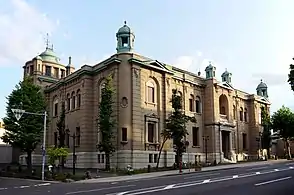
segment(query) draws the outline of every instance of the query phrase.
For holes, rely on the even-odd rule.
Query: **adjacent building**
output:
[[[205,75],[197,74],[180,69],[160,61],[143,56],[134,52],[135,34],[126,23],[116,33],[117,44],[115,53],[107,59],[94,65],[85,65],[75,71],[70,57],[67,65],[61,64],[52,47],[47,46],[44,52],[26,63],[24,67],[24,74],[33,76],[35,83],[44,87],[44,91],[48,102],[48,109],[50,122],[48,126],[47,145],[53,145],[57,143],[56,123],[60,114],[61,104],[65,102],[66,110],[66,129],[72,134],[77,135],[76,143],[77,167],[84,168],[104,168],[105,158],[104,153],[97,150],[97,144],[102,139],[97,127],[98,111],[101,92],[105,77],[112,75],[115,93],[113,109],[116,122],[114,143],[117,149],[111,157],[111,167],[124,168],[128,165],[138,168],[156,165],[160,145],[162,140],[160,133],[164,128],[166,119],[172,110],[170,102],[173,89],[177,89],[182,97],[184,112],[188,115],[196,118],[197,122],[186,124],[189,134],[186,138],[189,142],[188,151],[184,155],[184,161],[235,162],[244,158],[257,158],[258,150],[260,146],[261,118],[261,109],[269,111],[270,105],[268,98],[267,85],[262,81],[257,85],[256,94],[244,92],[234,87],[232,74],[226,70],[221,74],[221,80],[217,80],[217,71],[212,62],[205,68]],[[172,166],[175,161],[175,155],[171,139],[165,144],[163,153],[160,160],[160,166]],[[68,146],[72,152],[73,140],[69,136],[66,140]],[[40,156],[37,151],[33,158],[35,163],[40,162]],[[72,153],[67,160],[67,166],[72,166]]]

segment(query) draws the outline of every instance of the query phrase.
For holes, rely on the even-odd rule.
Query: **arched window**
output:
[[[67,110],[70,111],[71,110],[71,106],[70,102],[71,98],[70,100],[70,94],[68,92],[67,97]]]
[[[80,108],[81,104],[81,93],[79,88],[77,91],[77,108]]]
[[[248,118],[247,117],[248,111],[247,113],[247,108],[245,108],[244,111],[244,121],[247,122]]]
[[[196,113],[201,113],[201,100],[199,96],[197,96],[196,99],[195,103],[196,105]]]
[[[71,104],[72,109],[75,109],[76,105],[75,91],[74,93],[73,91],[71,95],[72,101],[72,106]]]
[[[227,115],[228,113],[228,100],[226,96],[227,95],[222,94],[221,96],[220,94],[219,101],[219,111],[221,115]]]
[[[236,107],[237,106],[233,105],[233,119],[236,120]]]
[[[190,112],[194,112],[195,110],[194,101],[195,103],[194,98],[194,97],[191,93],[189,100],[189,110]]]
[[[56,95],[53,99],[53,113],[52,111],[53,115],[54,116],[58,116],[58,99]]]
[[[244,108],[240,107],[240,112],[239,110],[240,114],[239,113],[240,116],[240,121],[243,121],[243,109]]]
[[[149,103],[155,103],[155,85],[153,81],[148,81],[146,85],[147,101]]]
[[[99,89],[99,102],[101,102],[103,89],[105,88],[105,80],[104,80],[100,82]]]

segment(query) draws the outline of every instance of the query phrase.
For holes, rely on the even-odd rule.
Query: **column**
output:
[[[222,143],[222,132],[223,131],[219,130],[219,149],[220,161],[221,163],[223,158]]]
[[[159,136],[159,130],[158,132],[159,128],[159,124],[160,123],[156,122],[155,129],[155,142],[158,143],[159,143],[159,138],[158,140]]]
[[[145,133],[144,131],[145,135],[145,142],[148,142],[148,122],[145,122]]]

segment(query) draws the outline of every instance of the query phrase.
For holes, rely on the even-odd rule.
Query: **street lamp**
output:
[[[44,118],[43,136],[42,153],[42,181],[46,180],[45,179],[45,170],[46,152],[46,129],[47,123],[46,125],[47,117],[47,111],[44,111],[44,113],[38,113],[26,112],[25,110],[19,109],[11,109],[14,115],[17,120],[18,121],[19,121],[23,114],[33,115],[38,116],[43,116]],[[19,126],[21,125],[17,122],[14,123]]]
[[[208,161],[208,157],[207,144],[208,139],[209,141],[209,136],[203,136],[203,138],[205,149],[205,160],[206,158],[205,162],[207,163]]]
[[[76,155],[76,146],[77,148],[76,143],[76,138],[78,138],[79,140],[80,136],[79,134],[77,137],[75,133],[72,134],[74,135],[69,135],[69,132],[71,131],[67,130],[67,134],[71,137],[73,138],[73,163],[72,161],[73,165],[72,163],[73,167],[73,175],[75,175],[76,167],[76,158],[77,160]]]

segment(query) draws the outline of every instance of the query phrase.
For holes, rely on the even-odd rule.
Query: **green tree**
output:
[[[292,90],[294,91],[294,65],[292,64],[290,64],[290,73],[288,75],[288,81],[290,85]],[[294,61],[294,58],[293,59]]]
[[[158,169],[159,165],[159,163],[162,151],[165,144],[167,140],[171,139],[172,137],[172,132],[170,130],[166,129],[165,128],[161,134],[162,140],[162,142],[160,148],[158,157],[157,162],[156,169]]]
[[[291,158],[290,142],[290,139],[294,137],[294,113],[288,108],[284,106],[281,107],[283,108],[281,108],[275,112],[272,116],[272,126],[274,130],[275,131],[279,132],[279,136],[285,141],[286,145],[286,148],[287,154],[285,155],[289,158]]]
[[[65,129],[65,103],[63,102],[62,101],[61,108],[60,116],[56,124],[58,133],[58,140],[59,142],[58,147],[60,148],[64,148],[65,146],[66,133],[67,133]],[[61,158],[60,163],[61,168],[64,168],[65,160],[64,158]]]
[[[182,163],[182,155],[185,151],[186,149],[186,145],[184,139],[188,134],[188,132],[186,128],[186,123],[190,121],[196,123],[196,121],[195,117],[190,117],[186,115],[185,114],[182,109],[182,97],[175,88],[174,90],[173,88],[171,102],[173,110],[173,111],[166,121],[166,129],[171,132],[171,138],[173,139],[173,143],[175,147],[176,157],[177,155],[176,162],[176,163],[179,168],[181,161]]]
[[[19,108],[20,107],[27,112],[36,113],[42,114],[46,108],[46,102],[43,94],[40,87],[33,84],[33,79],[30,77],[25,77],[23,81],[19,83],[7,98],[6,116],[3,120],[6,130],[7,130],[2,138],[5,143],[8,143],[15,147],[19,148],[27,154],[27,168],[31,173],[32,165],[32,153],[40,142],[42,138],[43,130],[43,125],[44,119],[42,116],[38,116],[29,114],[24,114],[18,121],[11,109]]]
[[[67,148],[60,147],[56,148],[55,146],[51,146],[53,147],[49,147],[47,151],[47,154],[49,158],[48,160],[49,164],[54,166],[56,165],[56,161],[58,161],[57,165],[62,163],[62,161],[66,160],[66,157],[67,159],[69,153]]]
[[[261,114],[261,118],[263,129],[263,131],[261,137],[261,142],[262,148],[267,150],[268,159],[270,156],[271,138],[271,131],[270,133],[271,127],[271,121],[269,113],[268,113],[264,107],[262,107]]]
[[[111,76],[108,76],[105,80],[105,82],[103,87],[101,91],[101,101],[99,105],[99,107],[98,128],[102,138],[100,143],[98,143],[98,148],[100,152],[105,152],[105,160],[106,158],[105,168],[106,170],[110,170],[110,155],[115,151],[115,147],[113,144],[114,140],[112,139],[114,138],[113,133],[115,123],[112,116],[113,112],[112,105],[113,107],[113,97],[114,91],[112,85],[112,80]]]

